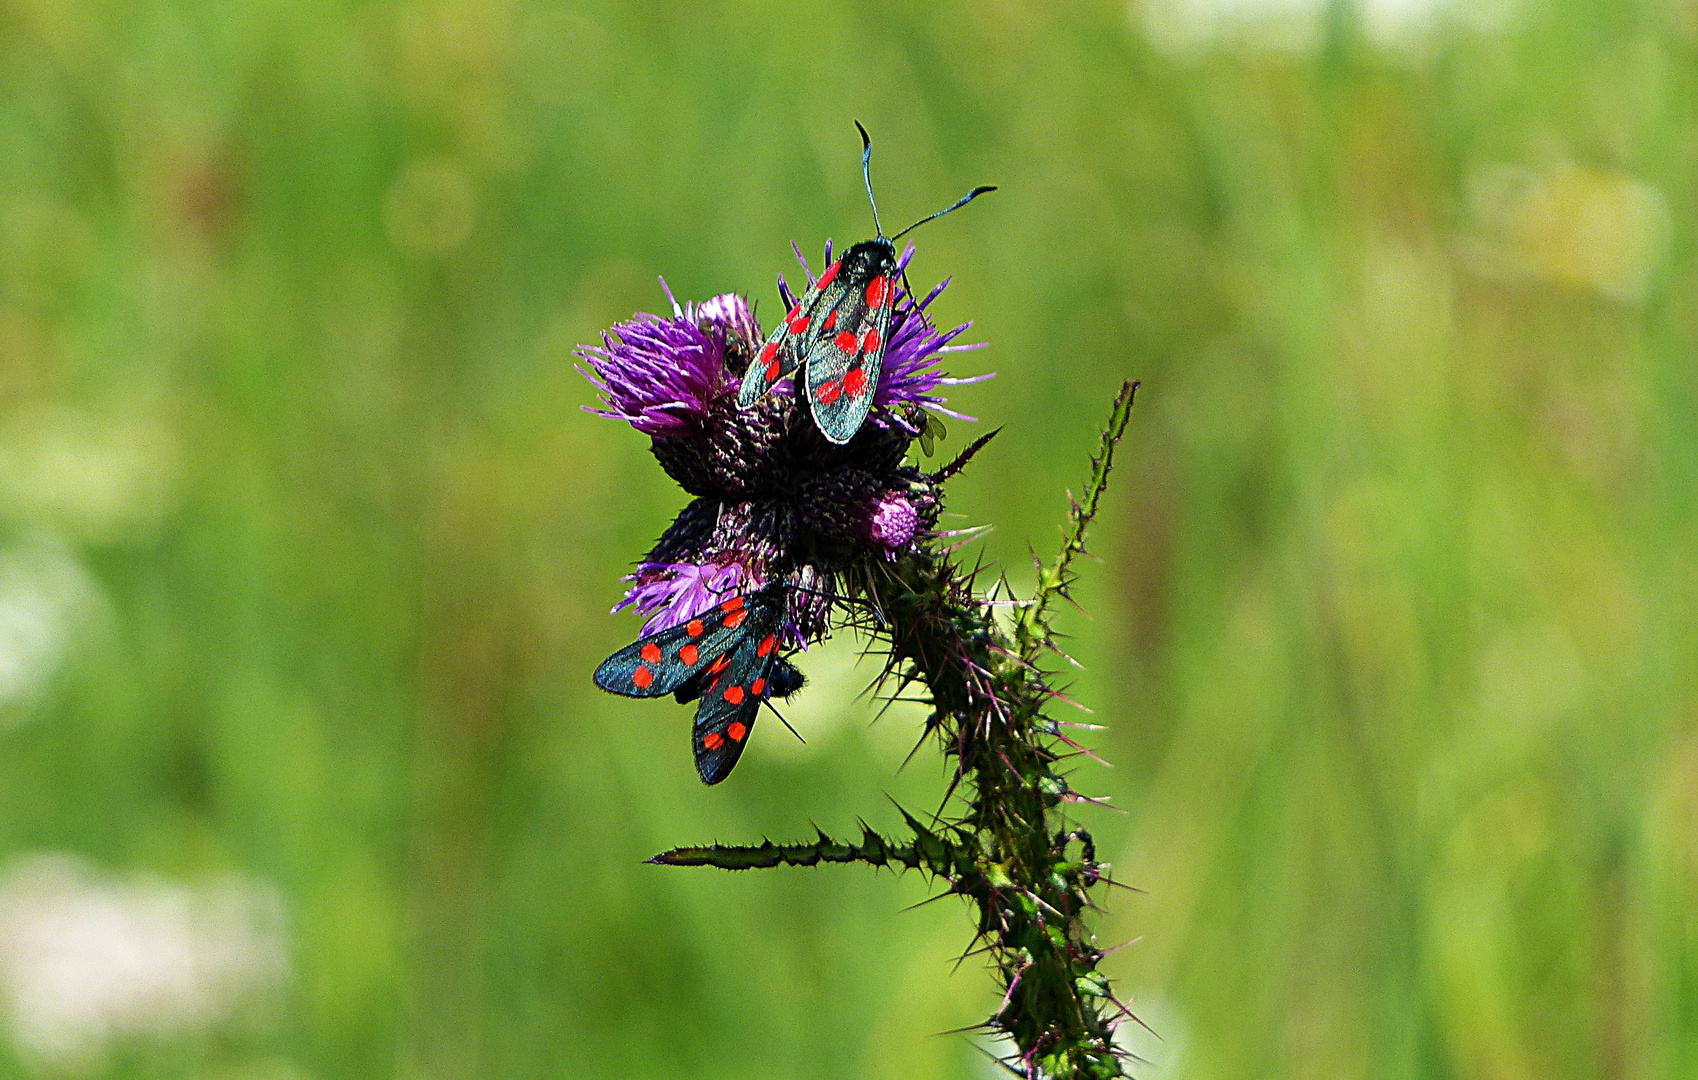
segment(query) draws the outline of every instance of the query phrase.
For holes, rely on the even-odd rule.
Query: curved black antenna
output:
[[[981,195],[998,189],[994,186],[980,186],[975,188],[955,203],[948,207],[916,222],[890,238],[893,242],[919,226],[943,216],[964,206]]]
[[[875,222],[875,229],[878,236],[882,237],[883,235],[870,178],[870,137],[863,125],[857,120],[855,124],[863,140],[863,171],[864,179]]]
[[[806,741],[775,706],[773,706],[769,697],[763,697],[761,700],[796,738],[806,746]]]

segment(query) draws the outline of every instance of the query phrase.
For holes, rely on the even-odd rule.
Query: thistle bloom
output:
[[[695,497],[629,577],[629,591],[614,610],[631,607],[646,618],[645,636],[691,620],[730,595],[755,589],[777,576],[799,587],[791,598],[789,636],[796,645],[820,638],[829,630],[833,581],[864,555],[888,560],[914,548],[935,522],[941,497],[933,480],[905,461],[910,442],[925,425],[923,409],[954,415],[935,390],[954,382],[939,369],[945,353],[973,347],[952,344],[971,324],[940,333],[924,312],[948,284],[947,280],[918,301],[898,289],[871,422],[846,445],[833,445],[820,434],[807,410],[786,387],[745,410],[735,402],[743,374],[764,340],[748,301],[734,293],[682,305],[667,291],[672,316],[640,314],[604,333],[601,345],[579,349],[603,405],[588,411],[628,422],[651,438],[651,451],[670,475]],[[910,243],[897,262],[904,269],[915,251]],[[791,307],[796,301],[781,277],[779,290]]]
[[[940,386],[970,384],[994,378],[994,372],[965,378],[950,378],[938,368],[945,354],[983,348],[984,342],[957,345],[951,343],[972,326],[971,320],[946,332],[939,332],[924,315],[924,311],[947,287],[952,279],[944,279],[916,304],[905,292],[898,291],[898,305],[893,315],[890,339],[874,400],[875,405],[889,409],[909,402],[968,422],[974,418],[947,408],[948,399],[933,392]]]
[[[911,542],[919,526],[919,516],[910,502],[902,494],[890,493],[880,498],[874,507],[869,523],[869,538],[882,546],[890,553],[900,550]]]
[[[681,307],[673,300],[674,314],[701,325],[716,325],[724,328],[731,337],[752,346],[758,345],[762,337],[759,326],[746,299],[738,294],[733,293],[720,295],[698,304],[687,302]]]
[[[687,433],[704,418],[712,401],[727,389],[727,347],[758,339],[759,329],[745,299],[728,293],[705,302],[680,306],[674,299],[671,319],[643,313],[603,334],[603,346],[577,350],[594,371],[584,373],[600,393],[606,409],[586,407],[589,412],[626,421],[650,436],[679,436]]]
[[[626,579],[637,582],[613,609],[613,613],[632,605],[638,613],[648,617],[641,631],[645,636],[693,619],[720,601],[740,591],[739,587],[744,577],[743,567],[734,563],[723,567],[710,562],[704,564],[682,563],[644,563]]]

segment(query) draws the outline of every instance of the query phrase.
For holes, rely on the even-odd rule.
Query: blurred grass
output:
[[[597,696],[587,674],[636,624],[606,617],[622,574],[683,502],[631,432],[588,415],[570,350],[631,311],[660,309],[657,273],[683,298],[744,289],[769,307],[789,250],[867,231],[851,118],[870,126],[884,215],[906,221],[985,181],[998,195],[920,234],[915,283],[957,275],[937,310],[993,343],[962,366],[1001,374],[955,403],[1006,432],[955,487],[952,510],[998,527],[983,549],[1025,582],[1028,538],[1045,553],[1118,379],[1145,381],[1073,632],[1113,769],[1080,772],[1130,813],[1087,818],[1142,896],[1116,895],[1102,940],[1144,937],[1110,967],[1166,1041],[1137,1043],[1171,1077],[1670,1077],[1698,1075],[1698,365],[1694,361],[1698,10],[1689,0],[1434,8],[1319,6],[1272,26],[1249,4],[965,4],[115,3],[3,0],[0,43],[0,856],[70,850],[114,871],[199,879],[236,871],[277,885],[288,907],[294,974],[285,995],[209,1032],[125,1044],[83,1069],[115,1076],[983,1076],[961,1039],[927,1039],[995,1007],[973,962],[948,974],[969,926],[949,902],[902,914],[924,883],[843,871],[730,875],[658,871],[639,860],[670,844],[884,824],[942,790],[933,758],[896,775],[914,715],[866,731],[848,642],[809,658],[800,749],[768,724],[732,783],[703,789],[685,752],[686,713]],[[0,1075],[54,1073],[15,1047],[0,1050]]]

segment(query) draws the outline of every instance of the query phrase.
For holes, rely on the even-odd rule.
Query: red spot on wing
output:
[[[878,330],[874,328],[868,330],[862,342],[862,347],[865,352],[870,355],[879,353],[882,343]]]
[[[817,289],[825,289],[835,278],[840,268],[841,260],[834,262],[824,270],[814,286]]]
[[[747,727],[739,721],[734,721],[727,727],[727,733],[733,741],[741,741],[747,733]]]
[[[720,672],[730,663],[729,654],[724,654],[715,659],[708,670],[707,674],[711,676],[717,675]]]
[[[868,306],[875,309],[883,305],[889,292],[889,283],[887,278],[880,276],[872,279],[866,289],[866,301]]]
[[[761,641],[757,647],[757,656],[764,657],[769,654],[775,646],[775,635],[769,634]]]
[[[724,622],[725,627],[733,629],[737,627],[746,619],[748,612],[745,610],[737,610],[728,615]]]
[[[680,649],[679,656],[683,663],[692,666],[696,664],[699,658],[699,651],[697,645],[693,644],[687,644]]]
[[[767,681],[763,678],[757,678],[751,686],[751,693],[758,697],[764,693]]]
[[[779,361],[775,359],[768,365],[766,372],[766,378],[769,383],[775,382],[780,376],[782,369]]]
[[[740,685],[733,685],[725,690],[723,695],[726,701],[733,705],[737,705],[741,704],[745,696],[744,688]]]
[[[740,609],[744,606],[745,600],[744,596],[739,595],[721,603],[719,606],[722,611],[728,612],[732,612]]]
[[[649,663],[656,663],[662,659],[662,653],[659,647],[654,642],[650,642],[643,645],[641,652],[641,656],[643,660]]]
[[[779,344],[776,340],[769,343],[763,348],[759,357],[759,362],[763,364],[769,363],[775,360],[779,348]]]
[[[640,688],[645,689],[651,685],[654,677],[649,668],[643,665],[639,665],[634,672],[632,676],[632,680],[635,685]]]
[[[851,397],[858,397],[866,391],[866,377],[863,370],[858,367],[846,373],[843,379],[844,392]]]
[[[822,329],[829,332],[835,329],[838,315],[838,310],[834,308],[829,311],[825,320],[822,325]]]
[[[706,749],[711,751],[719,749],[724,743],[724,738],[717,732],[709,732],[703,736],[703,745]]]
[[[690,621],[686,626],[687,634],[692,637],[699,637],[703,632],[704,628],[702,620],[698,618]]]
[[[854,355],[857,351],[859,342],[856,335],[848,331],[843,331],[838,334],[834,340],[835,347],[846,354]]]
[[[840,385],[835,381],[828,381],[820,386],[815,394],[822,404],[831,404],[839,395],[841,391]]]

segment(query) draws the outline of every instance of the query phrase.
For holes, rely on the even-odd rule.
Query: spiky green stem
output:
[[[919,869],[949,881],[950,890],[971,899],[978,912],[977,938],[985,942],[1005,992],[1000,1007],[982,1026],[1012,1038],[1017,1056],[1004,1063],[1021,1076],[1100,1079],[1124,1075],[1113,1031],[1130,1014],[1115,999],[1097,965],[1103,955],[1083,922],[1093,889],[1109,880],[1109,866],[1098,862],[1091,836],[1067,823],[1063,805],[1079,798],[1054,768],[1070,741],[1045,709],[1058,697],[1042,664],[1047,654],[1058,654],[1051,629],[1050,604],[1070,593],[1073,559],[1085,550],[1085,535],[1107,485],[1113,451],[1129,420],[1136,384],[1128,382],[1116,398],[1082,500],[1072,500],[1066,539],[1054,563],[1040,566],[1035,595],[1020,608],[1011,633],[999,626],[974,583],[946,554],[925,549],[895,563],[871,565],[854,583],[883,613],[881,633],[889,643],[887,676],[924,685],[933,709],[926,726],[957,766],[952,791],[957,814],[940,830],[928,829],[904,811],[913,840],[896,842],[865,829],[861,843],[841,843],[821,834],[815,843],[677,849],[650,860],[671,865],[707,865],[733,869],[854,861]]]

